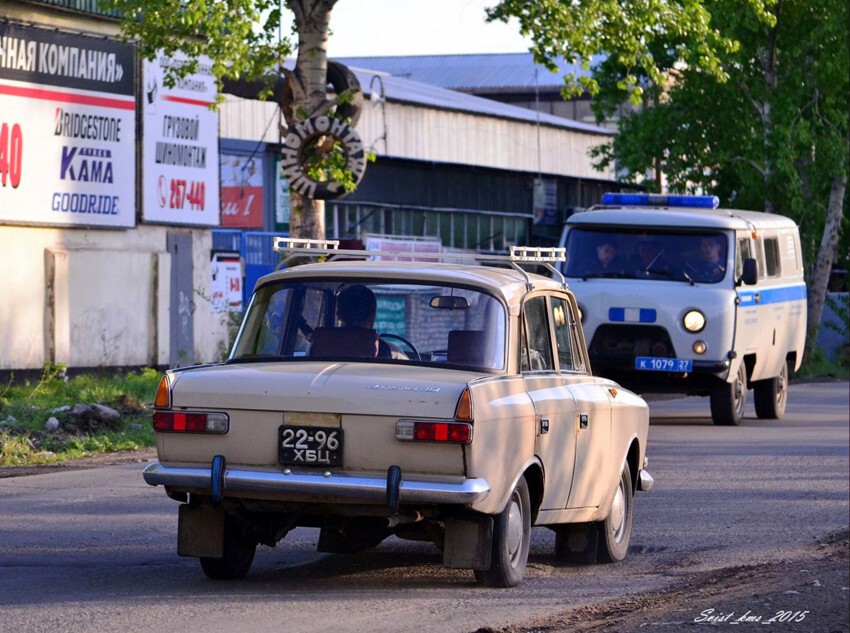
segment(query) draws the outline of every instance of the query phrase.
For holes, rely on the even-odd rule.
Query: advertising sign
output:
[[[221,226],[229,228],[263,228],[264,191],[263,168],[263,160],[261,155],[247,156],[232,154],[221,154]]]
[[[212,256],[211,269],[211,276],[212,308],[213,312],[242,311],[242,266],[239,252],[214,252]]]
[[[218,122],[217,113],[209,107],[216,102],[217,92],[209,58],[201,58],[199,72],[178,80],[172,88],[164,84],[165,69],[187,63],[185,57],[168,58],[161,54],[154,61],[144,61],[143,76],[143,137],[142,162],[143,220],[150,222],[190,225],[219,226],[219,189]]]
[[[135,225],[135,131],[134,52],[131,46],[106,39],[4,23],[0,23],[0,223],[98,227],[131,227]]]

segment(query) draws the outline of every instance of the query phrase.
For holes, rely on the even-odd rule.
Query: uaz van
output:
[[[661,392],[709,396],[713,422],[720,425],[738,425],[744,414],[748,389],[753,391],[757,417],[779,419],[786,408],[789,370],[800,368],[806,331],[806,294],[798,229],[791,219],[778,215],[718,208],[717,197],[638,194],[605,194],[602,205],[570,216],[561,237],[568,256],[561,269],[579,303],[593,372],[611,378],[633,390],[646,393]]]

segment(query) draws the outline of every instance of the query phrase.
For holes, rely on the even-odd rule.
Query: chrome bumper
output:
[[[317,496],[340,499],[352,502],[378,503],[387,501],[388,479],[380,476],[356,475],[329,471],[321,472],[267,471],[223,468],[216,476],[215,462],[212,467],[200,467],[196,465],[166,465],[153,461],[143,472],[144,480],[152,486],[160,485],[181,489],[199,489],[228,496],[278,494],[287,498],[316,501]],[[398,485],[399,503],[452,504],[471,504],[486,498],[491,488],[486,480],[480,478],[402,479]],[[213,481],[217,475],[219,483]]]

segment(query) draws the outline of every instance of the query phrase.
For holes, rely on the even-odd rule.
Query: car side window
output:
[[[524,331],[521,363],[523,371],[551,371],[554,367],[551,340],[547,316],[548,308],[548,297],[540,296],[529,300],[524,307]]]
[[[560,371],[573,371],[582,369],[581,355],[573,352],[578,349],[574,334],[575,323],[570,306],[567,300],[563,298],[552,297],[552,315],[555,332],[555,340]]]

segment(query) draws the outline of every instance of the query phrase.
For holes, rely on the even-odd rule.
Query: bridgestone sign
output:
[[[303,121],[292,127],[283,144],[281,165],[283,174],[288,180],[291,189],[308,198],[315,199],[332,199],[340,197],[347,193],[341,183],[330,181],[317,181],[308,176],[307,171],[305,150],[317,142],[323,137],[329,137],[336,141],[346,156],[346,167],[351,172],[355,185],[361,181],[366,167],[366,155],[360,138],[351,126],[343,121],[325,116],[320,116]]]

